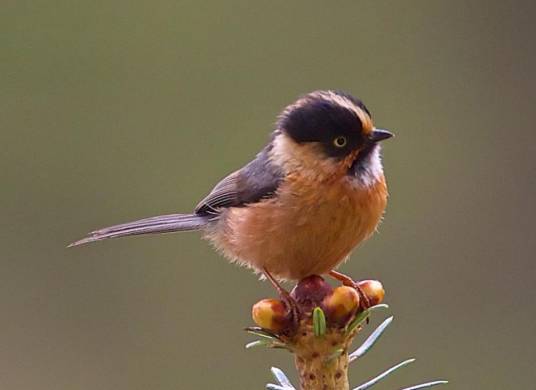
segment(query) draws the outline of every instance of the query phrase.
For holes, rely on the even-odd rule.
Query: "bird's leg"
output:
[[[264,266],[262,270],[264,275],[270,282],[277,291],[282,301],[284,302],[292,317],[292,320],[296,328],[299,320],[299,309],[295,299],[291,296],[289,292],[282,287],[279,283],[270,273]]]
[[[372,306],[371,305],[370,301],[364,292],[358,284],[350,277],[337,271],[331,270],[328,275],[337,280],[343,283],[343,285],[355,288],[359,294],[360,300],[360,305],[364,311],[365,310]]]

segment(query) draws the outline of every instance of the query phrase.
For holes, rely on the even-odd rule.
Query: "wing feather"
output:
[[[214,188],[197,206],[195,210],[195,214],[217,214],[221,208],[234,207],[240,207],[263,200],[274,196],[283,178],[282,171],[273,165],[268,156],[268,148],[265,148],[257,157],[243,168],[230,174],[219,182]]]
[[[217,213],[217,209],[221,207],[229,207],[238,204],[239,178],[241,170],[232,173],[220,181],[206,197],[199,202],[195,209],[195,213]]]

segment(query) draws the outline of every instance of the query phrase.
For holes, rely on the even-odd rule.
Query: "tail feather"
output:
[[[161,233],[184,231],[200,230],[210,222],[211,217],[202,215],[192,214],[171,214],[161,216],[153,217],[104,228],[89,233],[87,237],[72,243],[68,247],[76,246],[96,241],[113,238],[135,235]]]

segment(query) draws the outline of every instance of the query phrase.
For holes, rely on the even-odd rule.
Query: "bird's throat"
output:
[[[380,150],[380,145],[375,143],[371,143],[361,150],[351,165],[348,171],[348,175],[362,185],[369,186],[374,184],[383,177],[383,168],[381,163]]]

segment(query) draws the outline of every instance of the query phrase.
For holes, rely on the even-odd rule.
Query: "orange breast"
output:
[[[385,181],[383,177],[374,185],[367,187],[358,186],[346,177],[341,177],[329,181],[307,184],[298,178],[287,180],[279,190],[275,198],[239,208],[231,208],[224,211],[216,225],[208,233],[208,238],[230,259],[259,271],[265,266],[272,274],[280,279],[300,279],[309,275],[327,273],[343,261],[357,245],[371,235],[380,221],[386,206],[387,192]]]

